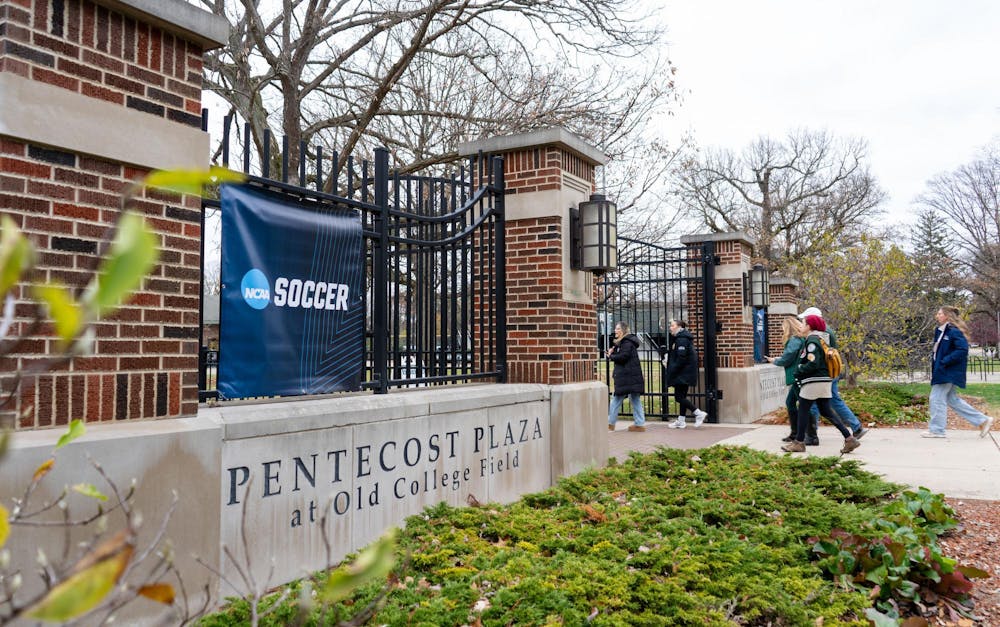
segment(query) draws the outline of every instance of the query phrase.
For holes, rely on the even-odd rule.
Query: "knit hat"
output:
[[[809,307],[801,313],[797,315],[800,320],[804,320],[808,316],[817,316],[821,318],[823,315],[820,309],[816,307]]]
[[[824,321],[820,316],[816,315],[807,315],[804,320],[807,325],[813,330],[821,331],[826,332],[826,325]]]

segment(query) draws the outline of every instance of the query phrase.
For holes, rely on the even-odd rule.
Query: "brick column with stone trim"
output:
[[[98,243],[119,215],[120,196],[130,182],[155,169],[208,167],[209,141],[201,126],[202,54],[227,42],[227,21],[180,0],[54,0],[34,1],[2,2],[3,27],[0,31],[0,213],[11,216],[39,250],[38,278],[76,286],[87,279],[89,269],[95,267]],[[197,411],[198,330],[200,281],[200,199],[146,191],[134,203],[161,240],[161,260],[141,288],[119,312],[96,325],[96,352],[22,383],[15,410],[19,429],[59,426],[79,417],[90,422],[189,415]],[[56,340],[50,328],[34,331],[20,352],[0,362],[1,385],[5,391],[13,384],[11,373],[54,351]],[[12,334],[28,332],[32,309],[26,284],[15,288],[16,312]]]
[[[771,276],[769,286],[769,293],[770,303],[768,309],[768,355],[777,357],[783,352],[782,332],[782,321],[785,316],[798,314],[798,290],[799,282],[792,278]]]
[[[508,381],[512,383],[542,383],[555,385],[596,380],[596,310],[593,274],[570,269],[569,209],[588,199],[594,188],[595,167],[604,163],[607,157],[561,127],[536,132],[469,143],[459,146],[462,155],[483,154],[504,157],[507,290]]]
[[[721,422],[747,423],[780,406],[784,395],[783,371],[775,366],[753,363],[753,309],[744,299],[744,274],[750,272],[755,240],[744,232],[724,233],[699,234],[682,237],[681,242],[687,245],[713,241],[720,264],[715,269],[716,319],[722,329],[717,335],[718,388],[723,395],[718,405],[718,417]],[[699,300],[701,294],[693,294]]]

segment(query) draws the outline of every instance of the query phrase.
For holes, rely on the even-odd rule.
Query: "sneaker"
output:
[[[628,431],[637,432],[643,432],[647,431],[645,426],[637,425],[630,425],[627,429]]]
[[[925,431],[920,434],[922,438],[946,438],[946,433],[938,433],[930,431]]]
[[[991,429],[995,418],[988,416],[986,421],[980,425],[980,438],[986,438]]]
[[[707,412],[699,409],[696,409],[693,413],[695,419],[694,426],[695,428],[699,428],[703,423],[707,416]]]
[[[806,448],[803,442],[793,441],[781,447],[782,450],[786,452],[805,452]]]
[[[858,430],[853,432],[853,437],[857,438],[855,439],[860,439],[870,431],[862,426]]]
[[[680,416],[675,420],[667,424],[668,428],[679,429],[683,429],[686,427],[685,416]]]
[[[819,438],[817,438],[806,439],[805,444],[807,446],[818,446],[820,443],[818,439]]]
[[[780,441],[784,442],[790,442],[795,441],[795,435],[794,433],[786,436]]]
[[[860,441],[854,436],[852,436],[845,439],[844,444],[840,452],[843,454],[849,453],[857,448],[861,445]]]
[[[615,425],[609,424],[608,427],[609,431],[615,431]]]

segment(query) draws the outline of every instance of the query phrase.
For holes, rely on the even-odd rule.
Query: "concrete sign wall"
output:
[[[398,405],[371,397],[356,397],[345,412],[343,399],[308,402],[319,420],[326,419],[326,427],[288,433],[287,408],[296,413],[298,404],[272,405],[268,416],[240,417],[239,407],[219,411],[222,422],[237,420],[241,428],[254,426],[255,435],[224,440],[222,451],[222,543],[242,556],[244,528],[254,552],[251,561],[256,581],[264,581],[273,566],[273,580],[286,581],[327,565],[329,549],[333,561],[377,538],[386,528],[441,501],[460,507],[472,499],[481,502],[511,502],[524,493],[543,490],[551,484],[549,392],[542,385],[517,386],[518,393],[499,398],[489,393],[495,386],[465,389],[459,397],[446,391],[421,391],[389,396]],[[232,563],[222,569],[228,577],[236,577]],[[382,407],[365,407],[372,402]]]

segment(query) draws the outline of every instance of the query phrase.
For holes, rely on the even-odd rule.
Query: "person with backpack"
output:
[[[671,320],[669,328],[670,335],[667,362],[666,385],[674,387],[674,397],[679,407],[679,417],[666,425],[670,428],[682,429],[686,427],[686,413],[691,410],[694,420],[694,428],[700,428],[708,414],[697,408],[687,397],[689,388],[697,384],[699,371],[697,351],[693,342],[693,337],[687,329],[687,323],[682,320]]]
[[[831,390],[832,394],[830,405],[832,409],[851,430],[854,436],[859,439],[868,433],[857,417],[844,401],[839,392],[839,381],[841,377],[833,377]],[[817,428],[820,414],[815,405],[812,411],[807,433],[806,446],[818,445]],[[807,315],[815,315],[823,319],[822,311],[816,307],[809,307],[797,316],[802,321]],[[839,348],[834,330],[827,324],[826,331],[829,336],[829,346],[835,349]]]
[[[783,342],[783,351],[781,356],[776,359],[765,355],[765,360],[777,366],[783,367],[785,372],[785,384],[789,387],[786,396],[785,403],[790,425],[790,434],[781,440],[785,442],[791,442],[795,440],[798,420],[798,389],[795,383],[794,373],[799,361],[799,354],[803,345],[806,331],[803,323],[793,316],[787,316],[782,320]]]
[[[810,412],[814,404],[819,406],[819,412],[837,428],[845,439],[841,451],[843,455],[860,447],[860,442],[842,422],[837,414],[831,409],[832,381],[828,367],[824,346],[829,344],[829,336],[826,332],[826,325],[821,317],[814,315],[807,315],[804,320],[808,331],[799,354],[799,362],[794,374],[799,389],[798,418],[796,436],[795,440],[783,446],[782,450],[789,452],[804,452],[806,433],[811,420]]]
[[[617,417],[626,396],[629,398],[634,420],[633,424],[628,427],[629,431],[646,431],[645,419],[641,396],[644,391],[644,380],[638,350],[641,343],[637,336],[631,333],[628,323],[620,321],[615,324],[613,345],[606,351],[606,357],[614,363],[613,376],[614,389],[609,409],[608,424],[609,430],[614,431]]]
[[[965,388],[968,356],[967,328],[962,320],[956,307],[944,306],[936,312],[935,319],[939,326],[935,330],[932,358],[932,371],[929,404],[930,416],[928,430],[920,434],[926,438],[946,438],[947,408],[951,407],[958,415],[975,426],[979,427],[980,437],[986,438],[995,419],[977,410],[958,396],[957,388]]]

